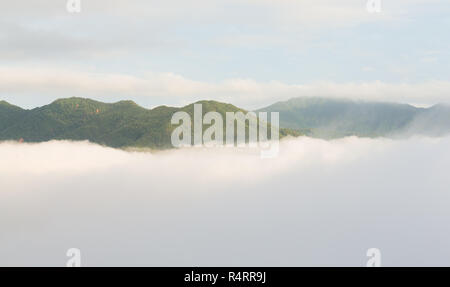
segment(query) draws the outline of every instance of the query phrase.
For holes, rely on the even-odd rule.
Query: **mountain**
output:
[[[0,101],[0,130],[2,130],[6,128],[14,123],[22,117],[26,111],[22,109],[21,108],[10,104],[4,101]]]
[[[359,101],[311,97],[300,97],[277,103],[257,111],[269,112],[276,111],[280,113],[280,127],[289,128],[304,131],[307,135],[322,138],[334,138],[354,135],[366,137],[393,136],[401,136],[413,134],[433,135],[441,135],[450,133],[450,107],[442,104],[427,108],[419,108],[405,104]]]
[[[111,104],[82,98],[58,99],[49,105],[27,110],[0,100],[0,140],[18,140],[28,142],[42,142],[52,140],[88,140],[92,142],[116,148],[129,147],[147,147],[157,149],[171,148],[171,134],[176,127],[170,123],[173,113],[180,111],[188,112],[193,122],[194,103],[181,108],[162,106],[151,109],[146,109],[131,101],[123,101]],[[450,106],[439,104],[429,108],[419,108],[405,104],[401,104],[303,97],[276,103],[255,112],[280,112],[280,137],[306,135],[323,138],[335,138],[353,135],[367,137],[397,137],[418,134],[433,136],[440,136],[450,133]],[[233,105],[214,101],[199,101],[203,109],[203,115],[211,111],[216,111],[226,118],[226,112],[248,112]],[[249,126],[246,122],[246,135],[249,135]],[[204,124],[203,131],[210,126]],[[268,128],[270,136],[270,124]]]
[[[414,119],[408,125],[402,132],[409,135],[412,134],[423,134],[433,136],[442,136],[450,133],[450,106],[442,104],[438,104],[426,109],[421,109]]]
[[[59,99],[48,105],[30,110],[25,110],[5,102],[0,102],[0,140],[22,140],[26,142],[42,142],[55,139],[60,140],[88,140],[92,142],[112,147],[146,147],[158,149],[171,148],[171,133],[176,126],[172,126],[170,122],[173,114],[178,111],[184,111],[191,115],[192,122],[193,120],[194,103],[181,108],[162,106],[148,110],[131,101],[123,101],[111,104],[82,98],[70,98],[68,99]],[[199,101],[203,108],[203,115],[210,111],[218,111],[225,120],[225,112],[247,112],[232,105],[213,101]],[[288,129],[280,129],[280,136],[293,135],[299,135],[299,133]],[[204,129],[208,128],[205,124]],[[246,127],[248,132],[248,123]]]

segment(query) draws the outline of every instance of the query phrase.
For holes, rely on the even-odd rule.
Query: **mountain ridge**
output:
[[[193,118],[194,104],[202,104],[204,114],[210,111],[218,111],[225,120],[226,112],[248,112],[236,106],[212,100],[203,100],[180,107],[173,107],[163,105],[148,109],[130,100],[124,100],[112,103],[105,103],[87,98],[74,97],[55,100],[49,104],[31,109],[25,109],[0,100],[0,140],[12,140],[30,142],[40,142],[52,140],[88,140],[92,142],[116,148],[129,147],[147,147],[157,149],[172,148],[170,136],[175,127],[170,124],[172,115],[178,111],[186,112]],[[442,136],[450,133],[450,106],[446,104],[437,104],[427,108],[420,108],[407,104],[318,97],[301,97],[275,103],[254,112],[280,112],[280,137],[304,135],[327,139],[349,136],[370,137],[402,137],[418,134],[430,136]],[[248,127],[246,123],[246,134],[248,135]]]
[[[159,106],[151,109],[147,109],[138,105],[132,101],[121,101],[113,103],[105,103],[86,98],[73,97],[69,98],[58,99],[47,105],[27,110],[14,108],[11,104],[5,102],[0,105],[0,118],[4,124],[0,124],[0,140],[12,140],[30,142],[42,142],[52,140],[88,140],[92,142],[116,148],[131,147],[145,147],[157,149],[165,149],[172,148],[171,141],[171,134],[175,126],[170,123],[173,113],[180,111],[187,112],[193,119],[193,108],[196,103],[202,104],[204,114],[210,111],[217,111],[225,118],[225,112],[247,112],[231,104],[203,100],[179,108],[175,107]],[[297,136],[298,132],[287,129],[280,129],[280,136],[292,135]]]
[[[258,110],[267,112],[276,111],[280,112],[280,126],[299,130],[308,129],[307,135],[327,139],[349,136],[376,137],[398,137],[416,133],[431,136],[437,136],[450,133],[450,106],[443,104],[437,104],[428,108],[420,108],[408,104],[345,99],[317,97],[300,97],[278,102]]]

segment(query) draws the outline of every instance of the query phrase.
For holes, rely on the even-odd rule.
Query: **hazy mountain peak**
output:
[[[301,97],[274,104],[258,111],[275,111],[280,113],[280,126],[300,130],[308,130],[310,136],[326,138],[334,138],[354,135],[367,137],[394,136],[400,134],[413,134],[417,133],[431,135],[450,132],[449,118],[450,114],[450,109],[443,105],[438,105],[427,109],[415,107],[411,105],[395,103],[318,97]]]
[[[21,109],[23,109],[19,107],[11,104],[6,101],[2,100],[0,100],[0,106],[11,108]]]
[[[138,104],[131,100],[124,100],[114,103],[114,105],[124,105],[137,106],[141,107]]]

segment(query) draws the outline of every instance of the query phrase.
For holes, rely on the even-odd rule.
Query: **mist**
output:
[[[82,266],[365,266],[367,248],[378,248],[382,252],[382,266],[450,266],[450,194],[449,190],[450,150],[450,137],[432,138],[417,137],[406,139],[369,139],[352,137],[328,141],[301,137],[282,140],[278,157],[271,159],[260,159],[258,151],[233,148],[202,149],[192,148],[159,152],[135,152],[113,149],[85,142],[54,141],[37,144],[22,144],[6,142],[0,144],[0,266],[66,266],[68,248],[81,249]]]

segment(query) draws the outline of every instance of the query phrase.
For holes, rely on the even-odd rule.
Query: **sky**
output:
[[[280,154],[272,159],[261,160],[260,153],[236,148],[224,149],[187,148],[154,153],[118,150],[86,142],[52,141],[40,144],[0,142],[0,266],[66,266],[68,248],[80,248],[84,266],[366,266],[368,248],[380,248],[383,266],[449,266],[450,257],[448,223],[450,219],[449,170],[450,166],[449,137],[424,138],[413,136],[407,139],[367,138],[350,137],[328,141],[304,137],[283,139],[280,143]],[[279,101],[301,96],[319,96],[408,103],[423,106],[450,102],[450,0],[381,0],[381,13],[369,13],[365,0],[165,0],[81,0],[81,13],[68,13],[65,0],[0,0],[0,99],[28,109],[44,105],[56,99],[77,96],[109,102],[132,100],[147,108],[163,105],[181,106],[197,100],[212,99],[231,103],[246,109],[257,109]]]
[[[365,266],[369,259],[365,254],[370,247],[381,250],[381,266],[448,266],[450,262],[448,223],[450,219],[449,169],[450,165],[449,138],[411,138],[407,140],[348,138],[330,141],[302,137],[281,141],[279,157],[262,160],[257,153],[235,149],[219,150],[194,148],[157,153],[127,152],[84,142],[67,142],[55,141],[37,144],[0,143],[0,183],[0,266],[65,266],[69,259],[66,255],[67,249],[74,248],[81,250],[81,266]]]
[[[274,102],[300,96],[346,97],[370,100],[395,101],[427,106],[441,102],[450,102],[450,38],[448,32],[450,25],[450,0],[381,0],[381,13],[369,13],[365,0],[275,0],[169,0],[165,1],[141,0],[81,0],[81,13],[68,13],[65,0],[0,0],[0,99],[28,108],[44,105],[57,98],[77,96],[91,98],[108,102],[130,99],[147,108],[163,104],[178,106],[202,99],[211,99],[229,102],[247,109],[261,108]]]

